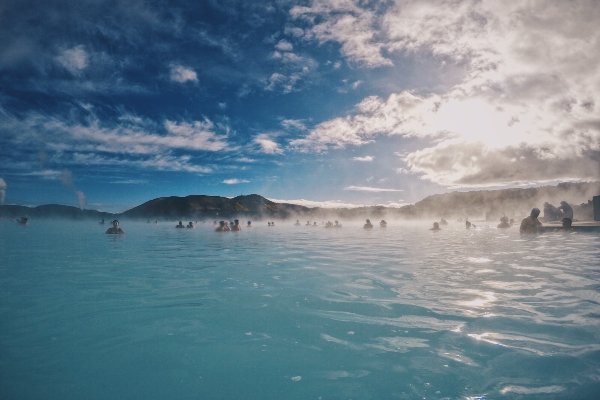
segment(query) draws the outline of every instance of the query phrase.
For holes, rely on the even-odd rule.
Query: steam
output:
[[[83,208],[87,202],[87,199],[85,195],[82,191],[78,190],[73,181],[72,174],[69,170],[65,169],[62,173],[61,179],[62,185],[72,190],[75,195],[77,196],[78,200],[78,205],[81,210],[83,210]]]
[[[7,185],[5,181],[1,178],[0,179],[0,203],[1,205],[4,201],[6,192]]]

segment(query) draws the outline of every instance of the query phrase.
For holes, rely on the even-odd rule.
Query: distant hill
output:
[[[51,204],[32,208],[18,205],[0,205],[0,214],[6,217],[15,217],[28,216],[34,218],[106,219],[108,221],[113,218],[189,220],[206,219],[279,219],[294,218],[312,221],[316,220],[337,219],[344,220],[374,218],[430,219],[467,217],[479,219],[484,218],[497,221],[503,214],[509,217],[527,216],[533,206],[542,209],[545,201],[557,206],[564,200],[573,206],[576,219],[593,219],[591,198],[600,194],[600,182],[581,182],[579,183],[562,183],[554,186],[520,189],[487,190],[464,192],[454,192],[429,196],[413,205],[396,208],[377,206],[338,209],[310,208],[294,204],[276,203],[256,194],[228,198],[216,196],[194,195],[183,197],[163,197],[152,200],[119,214],[114,214],[90,210],[81,210],[75,207]]]
[[[269,218],[279,219],[298,214],[305,214],[309,212],[309,208],[297,205],[273,202],[259,195],[252,194],[244,196],[239,196],[232,199],[218,196],[192,195],[184,197],[161,197],[147,202],[123,213],[122,216],[127,218],[170,219],[183,219],[222,218],[229,219],[234,217]]]

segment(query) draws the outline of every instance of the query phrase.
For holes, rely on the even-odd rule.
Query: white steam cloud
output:
[[[77,197],[79,207],[82,211],[87,202],[87,198],[83,192],[77,189],[73,181],[72,174],[69,170],[66,169],[62,171],[61,181],[62,185],[72,190]]]
[[[7,185],[5,181],[1,178],[0,179],[0,203],[1,205],[4,201],[6,192]]]

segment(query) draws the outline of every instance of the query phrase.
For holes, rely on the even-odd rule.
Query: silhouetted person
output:
[[[383,221],[380,221],[380,227],[383,228],[387,227],[387,222],[385,220],[381,220]]]
[[[294,225],[295,226],[300,226],[301,225],[298,219]]]
[[[28,224],[28,218],[26,217],[21,217],[21,219],[17,219],[17,221],[20,225],[27,226]]]
[[[567,218],[571,220],[572,222],[573,218],[573,209],[567,202],[563,201],[561,201],[561,206],[556,209],[559,210],[563,213],[562,214],[563,218]]]
[[[99,224],[104,225],[105,223],[105,221],[103,217],[102,219],[99,223]]]
[[[193,229],[195,227],[193,222],[190,221],[187,226],[186,228],[191,228]]]
[[[465,223],[466,230],[467,229],[476,228],[476,225],[472,224],[470,221],[466,220]]]
[[[225,223],[225,221],[219,221],[219,227],[216,228],[216,231],[221,232],[228,231],[230,230],[228,226]]]
[[[317,222],[314,222],[313,226],[315,227],[319,226],[317,224]]]
[[[566,218],[566,217],[562,219],[562,230],[565,231],[571,231],[573,230],[572,225],[572,221],[570,218]]]
[[[119,227],[119,222],[118,220],[114,220],[112,223],[113,227],[110,228],[104,233],[109,234],[124,234],[125,232],[124,230]]]
[[[332,223],[329,221],[327,221],[325,225],[325,228],[331,228],[333,227],[333,223]]]
[[[252,221],[247,221],[247,228],[248,228],[252,227],[251,222]]]
[[[307,221],[306,225],[304,226],[311,226],[310,221]]]
[[[234,231],[241,231],[241,226],[239,224],[239,220],[235,219],[237,220],[234,220],[234,224],[231,226],[231,230]]]
[[[546,222],[550,221],[554,221],[558,220],[559,212],[559,210],[551,204],[545,201],[543,211],[544,212],[543,217]]]
[[[366,221],[366,225],[365,223],[363,227],[365,229],[369,229],[373,228],[373,226],[368,218]]]
[[[175,228],[185,228],[185,227],[182,222],[183,221],[179,221],[179,224],[175,226],[177,227]]]
[[[342,225],[340,224],[339,223],[336,219],[335,221],[335,225],[332,227],[337,228],[342,228]]]
[[[503,216],[500,220],[501,221],[499,225],[497,225],[497,228],[503,229],[510,228],[511,226],[507,217]]]
[[[439,227],[439,223],[438,222],[434,222],[432,228],[429,229],[432,231],[438,231],[442,229]]]
[[[520,225],[520,233],[525,234],[535,234],[540,232],[542,224],[538,219],[540,212],[539,208],[533,208],[529,216],[523,219]]]
[[[446,225],[449,223],[443,218],[442,217],[439,223],[441,225]]]

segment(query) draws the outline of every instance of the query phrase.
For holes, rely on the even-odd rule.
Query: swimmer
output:
[[[102,219],[99,223],[99,224],[104,225],[105,223],[105,221],[103,217]]]
[[[337,228],[342,228],[342,225],[340,224],[339,223],[336,219],[335,221],[335,225],[332,227]]]
[[[369,229],[373,228],[373,226],[368,218],[366,221],[366,225],[365,223],[363,227],[365,229]]]
[[[442,229],[439,227],[439,223],[438,222],[434,222],[433,224],[433,228],[430,229],[430,231],[438,231]]]
[[[217,228],[216,229],[217,232],[221,232],[228,231],[230,230],[228,226],[226,226],[225,221],[219,221],[220,226]]]
[[[193,228],[191,229],[195,228],[194,223],[190,221],[186,227],[187,228]]]
[[[443,218],[442,217],[439,223],[441,225],[448,225],[448,222]]]
[[[300,226],[301,225],[298,219],[294,225],[295,226]]]
[[[509,222],[509,219],[505,216],[504,216],[500,218],[501,223],[497,225],[497,228],[502,229],[510,228],[511,226]]]
[[[274,227],[275,226],[274,222],[271,222],[271,226]]]
[[[317,227],[318,226],[316,221],[315,223],[314,221],[313,227]]]
[[[26,217],[21,217],[21,219],[17,219],[17,221],[20,225],[27,226],[28,224],[28,218]]]
[[[310,221],[307,221],[306,225],[304,226],[311,226]]]
[[[119,222],[118,220],[114,220],[112,223],[113,227],[108,229],[105,233],[108,234],[124,234],[125,232],[124,230],[119,227]]]
[[[383,221],[380,221],[380,227],[383,228],[387,227],[387,222],[385,220],[381,220]]]
[[[247,228],[251,228],[252,227],[251,222],[252,221],[247,221]]]
[[[333,227],[333,223],[332,223],[329,221],[327,221],[325,225],[325,228],[329,228]]]
[[[234,223],[231,228],[232,231],[241,231],[241,226],[239,224],[239,220],[235,219],[237,220],[234,220]]]
[[[538,219],[540,212],[539,208],[533,208],[529,216],[523,219],[520,225],[520,234],[535,234],[541,232],[542,224]]]
[[[185,228],[183,224],[182,225],[182,221],[179,221],[179,224],[175,226],[177,227],[175,228]]]

